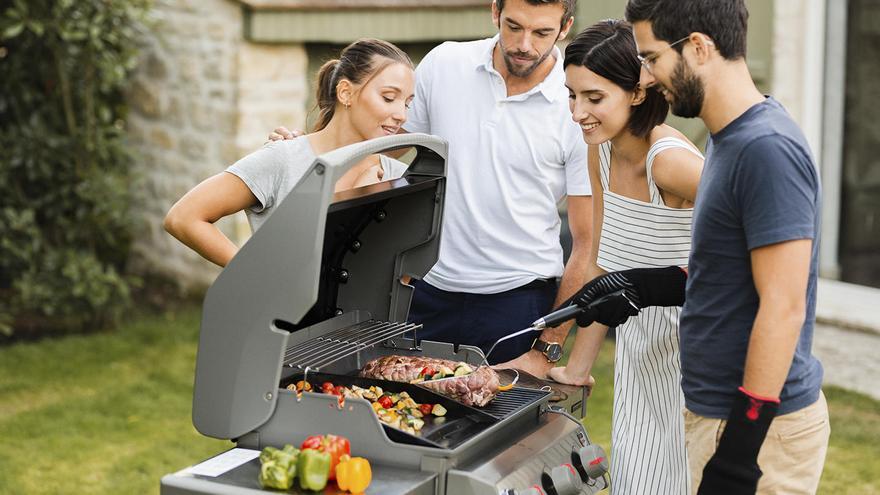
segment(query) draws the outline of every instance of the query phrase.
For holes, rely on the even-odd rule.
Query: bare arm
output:
[[[608,329],[605,325],[595,323],[585,328],[578,328],[573,346],[566,366],[550,369],[550,376],[558,382],[576,385],[587,385],[592,386],[593,382],[590,372],[593,364],[599,352]],[[585,281],[589,281],[605,272],[597,265],[597,256],[602,226],[604,208],[603,203],[604,197],[599,176],[598,153],[596,146],[589,146],[589,169],[591,182],[594,186],[592,210],[592,227],[591,246]],[[573,290],[580,289],[580,285]]]
[[[590,263],[590,256],[593,234],[592,228],[593,216],[593,196],[568,196],[568,213],[569,225],[572,237],[572,250],[564,271],[554,305],[554,309],[576,292],[586,281],[588,267]],[[563,342],[568,332],[568,324],[558,327],[544,330],[541,340]]]
[[[751,251],[751,261],[754,283],[760,299],[758,311],[751,334],[747,354],[743,387],[754,394],[766,397],[779,397],[791,365],[806,313],[806,290],[808,282],[812,240],[804,239],[784,242],[755,249]]]
[[[703,159],[694,153],[681,148],[672,148],[663,151],[655,157],[652,168],[652,175],[655,182],[660,189],[686,201],[692,204],[695,200],[703,166]]]
[[[238,250],[236,245],[213,224],[219,219],[242,210],[257,203],[257,199],[243,181],[233,174],[222,172],[205,180],[184,195],[169,211],[164,220],[164,228],[173,236],[208,260],[220,266],[225,266]]]

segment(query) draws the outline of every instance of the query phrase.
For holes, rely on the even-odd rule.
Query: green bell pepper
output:
[[[280,450],[270,446],[265,448],[260,455],[261,466],[259,478],[260,485],[265,488],[269,488],[283,490],[287,490],[292,486],[297,470],[297,459],[300,451],[291,445],[286,445]]]
[[[329,477],[331,461],[331,455],[327,452],[322,452],[312,449],[305,449],[299,454],[297,470],[299,477],[300,486],[304,489],[318,491],[323,490],[327,484]]]

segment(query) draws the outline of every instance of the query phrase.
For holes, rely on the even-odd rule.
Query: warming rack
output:
[[[416,333],[423,325],[410,323],[385,322],[373,320],[369,320],[336,330],[324,335],[304,342],[287,349],[283,361],[285,366],[303,370],[320,371],[321,367],[326,366],[346,357],[353,355],[365,349],[410,332]]]

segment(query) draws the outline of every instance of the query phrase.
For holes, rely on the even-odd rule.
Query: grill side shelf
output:
[[[363,322],[338,329],[288,348],[284,354],[283,361],[283,366],[304,370],[319,371],[324,367],[371,347],[410,332],[416,333],[422,325],[407,323],[385,322],[373,320],[368,320]]]

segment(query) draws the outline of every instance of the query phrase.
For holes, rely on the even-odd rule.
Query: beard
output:
[[[503,59],[508,72],[517,77],[524,78],[529,76],[541,63],[545,61],[552,52],[553,46],[544,54],[536,58],[533,63],[525,67],[521,66],[515,65],[512,59],[513,56],[522,57],[529,57],[531,54],[517,51],[508,52],[503,45],[499,42]]]
[[[679,59],[671,77],[671,83],[672,87],[668,91],[673,96],[670,106],[671,112],[675,115],[686,118],[691,118],[698,117],[701,111],[704,101],[704,90],[702,82],[698,76],[694,73],[683,59]]]

